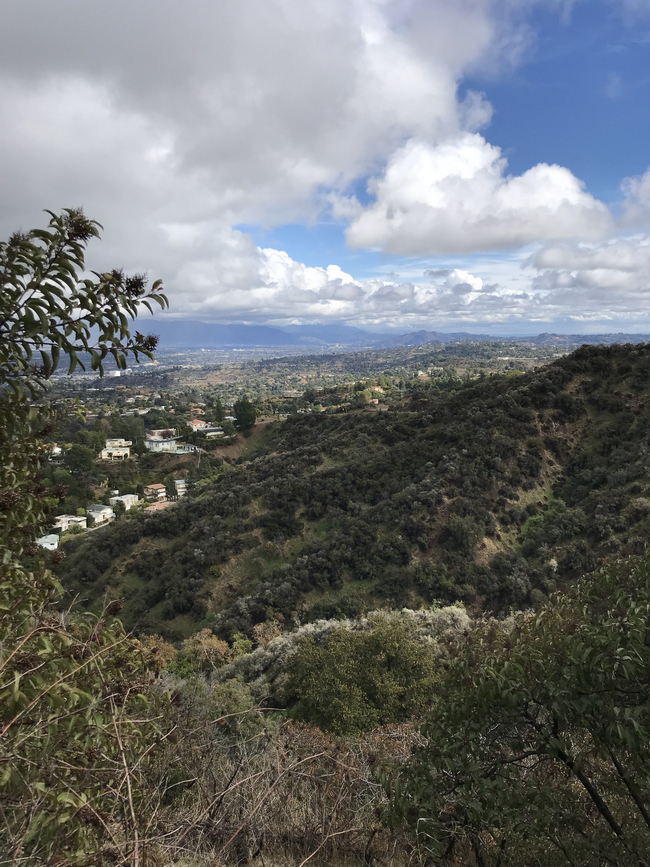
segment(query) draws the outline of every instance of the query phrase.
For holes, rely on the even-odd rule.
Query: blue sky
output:
[[[4,232],[38,223],[42,209],[81,204],[106,227],[95,253],[97,267],[117,264],[164,278],[172,301],[169,316],[219,322],[342,322],[375,329],[429,328],[517,333],[536,331],[650,331],[650,14],[650,0],[324,0],[241,0],[234,5],[156,0],[89,5],[81,0],[6,0],[0,44],[0,157],[5,170],[0,222]]]
[[[616,210],[620,200],[620,185],[623,177],[641,175],[650,165],[650,17],[625,16],[610,2],[591,0],[574,5],[569,13],[562,13],[555,4],[536,9],[528,20],[532,41],[526,57],[516,68],[491,75],[467,75],[460,84],[460,93],[468,89],[483,90],[495,109],[487,131],[490,142],[499,145],[507,157],[510,171],[517,174],[542,161],[567,166],[599,198]],[[401,262],[380,253],[352,250],[345,244],[344,225],[330,220],[271,227],[242,226],[260,246],[285,249],[296,259],[313,266],[324,266],[334,261],[358,277],[371,277],[378,269],[399,271]],[[355,186],[355,193],[363,199],[366,179],[360,179]],[[479,263],[486,255],[463,258],[463,264]],[[445,267],[452,267],[453,260],[444,258]],[[404,261],[403,268],[410,270],[411,262]]]
[[[539,9],[530,19],[536,39],[530,57],[512,73],[485,85],[495,111],[490,127],[490,139],[501,146],[508,155],[512,172],[518,172],[539,161],[555,162],[566,166],[584,180],[593,194],[608,201],[616,201],[621,176],[641,174],[648,166],[650,133],[650,28],[644,20],[622,18],[612,3],[590,0],[575,5],[568,20],[550,10]]]

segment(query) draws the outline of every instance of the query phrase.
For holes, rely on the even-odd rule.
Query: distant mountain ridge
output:
[[[147,330],[159,336],[159,348],[164,349],[186,349],[219,348],[293,346],[301,343],[297,336],[272,326],[256,325],[206,323],[202,321],[161,318],[154,321]]]
[[[404,346],[414,346],[429,343],[447,343],[460,341],[481,342],[487,342],[501,339],[501,338],[483,334],[475,334],[467,332],[444,332],[420,330],[415,332],[403,334],[398,336],[387,339],[387,345]]]
[[[318,324],[297,324],[280,327],[265,325],[210,323],[194,320],[162,318],[153,321],[148,330],[159,336],[161,350],[188,349],[246,348],[336,346],[365,347],[414,346],[430,343],[475,342],[488,342],[504,340],[526,344],[565,347],[576,347],[582,344],[610,345],[616,343],[639,343],[649,339],[649,335],[620,333],[585,335],[544,333],[534,336],[512,336],[421,330],[400,334],[370,332],[360,328],[340,323]]]
[[[598,334],[560,334],[545,332],[532,336],[513,336],[478,334],[467,332],[445,332],[420,330],[416,332],[408,333],[387,339],[386,345],[407,346],[414,346],[428,343],[475,342],[487,342],[504,341],[543,346],[555,345],[565,347],[576,347],[580,345],[606,345],[647,342],[650,336],[646,334],[608,333]]]

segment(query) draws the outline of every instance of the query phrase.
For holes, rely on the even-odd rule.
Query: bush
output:
[[[366,632],[353,632],[343,627],[333,630],[322,643],[309,638],[302,639],[289,665],[288,693],[293,702],[292,713],[296,718],[313,723],[326,730],[341,734],[365,731],[386,723],[405,720],[421,710],[429,700],[434,686],[434,658],[430,646],[417,639],[407,623],[392,619],[378,617],[372,627]]]

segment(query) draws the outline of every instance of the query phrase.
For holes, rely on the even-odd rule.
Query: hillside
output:
[[[496,376],[475,381],[451,394],[433,389],[390,411],[294,416],[269,428],[251,457],[225,469],[220,477],[164,513],[121,519],[117,524],[69,543],[58,572],[67,591],[95,604],[107,594],[123,599],[127,626],[180,638],[206,625],[228,638],[270,618],[288,625],[324,617],[353,616],[376,607],[414,607],[434,601],[462,601],[472,610],[505,611],[541,600],[549,592],[615,554],[642,551],[650,525],[650,482],[648,478],[650,345],[584,347],[550,365],[516,378]]]

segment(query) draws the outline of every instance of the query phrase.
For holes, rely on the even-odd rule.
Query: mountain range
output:
[[[585,344],[638,343],[648,339],[648,335],[615,333],[586,335],[544,333],[534,336],[499,336],[461,331],[449,332],[422,330],[400,334],[392,332],[377,333],[341,323],[319,324],[297,324],[280,327],[267,325],[212,323],[196,320],[164,318],[156,318],[147,330],[159,336],[159,350],[163,352],[178,350],[289,347],[303,347],[307,348],[343,346],[360,348],[400,346],[414,346],[430,343],[447,343],[460,341],[487,342],[498,340],[518,341],[524,344],[565,347],[570,348]]]

